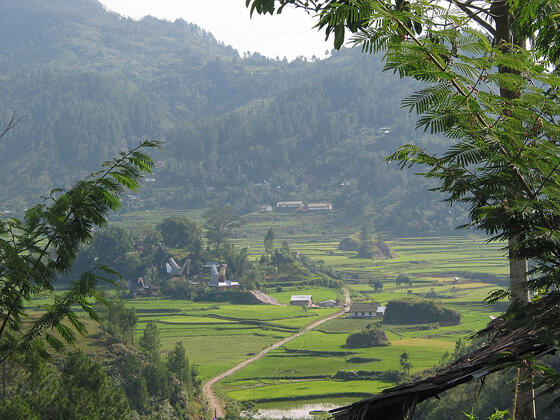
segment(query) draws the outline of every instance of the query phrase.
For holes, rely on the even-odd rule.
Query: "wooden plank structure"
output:
[[[329,411],[335,420],[358,420],[371,419],[398,420],[412,418],[417,404],[431,397],[436,397],[441,393],[456,386],[504,369],[529,358],[538,357],[557,351],[552,345],[550,338],[560,336],[560,308],[558,304],[559,296],[550,296],[535,303],[526,305],[522,309],[522,316],[508,320],[503,316],[496,318],[484,329],[476,333],[474,337],[488,337],[487,343],[480,348],[460,358],[450,365],[437,371],[433,376],[387,389],[374,396],[347,406],[342,407]]]

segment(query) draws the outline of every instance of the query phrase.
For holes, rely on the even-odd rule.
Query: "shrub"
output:
[[[347,337],[346,342],[346,346],[349,348],[356,348],[379,347],[386,346],[390,345],[390,344],[384,331],[380,329],[368,329],[360,332],[352,333]]]
[[[446,308],[442,305],[429,300],[413,299],[405,299],[397,301],[390,301],[387,305],[384,317],[383,323],[390,324],[416,324],[439,323],[445,325],[456,325],[460,323],[460,314],[454,310]]]
[[[341,240],[338,247],[340,250],[347,251],[356,251],[360,246],[360,241],[354,237],[352,235]]]
[[[363,370],[355,371],[347,371],[339,370],[333,377],[334,379],[351,380],[377,380],[389,382],[400,382],[403,378],[403,374],[397,370],[379,371],[367,371]]]
[[[370,358],[360,357],[354,356],[356,357],[351,357],[346,359],[346,362],[351,363],[365,363],[381,361],[381,359],[375,358]]]

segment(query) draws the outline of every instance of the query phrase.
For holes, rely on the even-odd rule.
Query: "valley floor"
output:
[[[291,294],[313,294],[313,301],[342,298],[340,290],[317,287],[295,288],[286,287],[279,293],[273,286],[263,291],[284,305],[243,305],[203,303],[164,299],[136,299],[129,304],[136,308],[140,318],[137,334],[141,334],[147,321],[157,321],[160,328],[165,349],[169,349],[175,341],[182,341],[192,361],[198,365],[201,377],[205,381],[217,376],[222,380],[212,385],[220,398],[238,401],[255,400],[259,409],[281,409],[312,404],[342,405],[364,398],[396,383],[390,372],[401,371],[400,356],[404,351],[410,355],[411,376],[439,365],[443,356],[454,351],[457,342],[486,325],[490,316],[499,314],[501,308],[487,305],[484,300],[490,291],[497,289],[506,278],[507,262],[499,243],[486,243],[485,238],[478,236],[395,238],[386,240],[398,256],[390,260],[357,259],[355,252],[338,250],[338,242],[353,230],[333,224],[332,218],[323,215],[303,216],[253,214],[234,242],[236,246],[248,247],[250,258],[258,259],[263,252],[263,236],[268,228],[274,228],[278,243],[288,240],[292,249],[324,263],[339,272],[354,301],[375,301],[382,305],[392,300],[409,296],[434,297],[445,306],[461,313],[461,323],[455,326],[425,325],[382,325],[391,344],[387,347],[348,349],[344,343],[348,334],[365,328],[377,320],[336,317],[309,331],[303,329],[321,319],[332,316],[341,309],[304,308],[287,305]],[[407,274],[413,281],[412,285],[397,286],[394,281],[399,274]],[[369,283],[380,279],[384,288],[376,293]],[[142,215],[157,220],[161,214]],[[374,376],[365,380],[360,370]],[[249,359],[253,362],[229,371]],[[356,376],[340,375],[350,371],[356,372]],[[255,358],[268,347],[266,354]],[[270,348],[273,343],[282,344]]]

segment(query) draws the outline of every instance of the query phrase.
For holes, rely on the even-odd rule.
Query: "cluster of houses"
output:
[[[169,277],[183,277],[187,278],[190,284],[196,286],[203,285],[222,289],[227,288],[238,288],[240,283],[228,280],[226,277],[227,264],[216,262],[208,262],[202,267],[210,273],[209,277],[206,281],[206,276],[201,276],[197,279],[203,281],[195,281],[192,279],[188,279],[190,272],[190,266],[191,260],[187,259],[183,265],[184,266],[179,266],[173,258],[169,258],[169,262],[166,265],[166,271]]]
[[[177,263],[174,258],[169,258],[168,262],[165,264],[166,272],[169,278],[183,277],[188,280],[190,285],[196,287],[211,287],[219,289],[235,289],[240,287],[239,282],[231,281],[226,278],[227,264],[216,262],[208,262],[202,267],[208,271],[209,275],[196,276],[196,282],[193,278],[189,278],[191,260],[188,258],[182,266]],[[129,283],[129,289],[138,296],[151,297],[160,295],[160,288],[156,285],[146,283],[142,277],[138,277],[136,284]]]
[[[300,200],[294,201],[280,201],[276,203],[276,209],[282,210],[283,209],[293,209],[309,211],[328,211],[333,209],[333,205],[332,202],[315,202],[306,204]],[[270,205],[263,205],[260,209],[265,212],[272,211],[273,207]]]
[[[382,306],[375,303],[353,303],[348,312],[348,318],[381,318],[385,315],[386,306]],[[291,295],[290,304],[293,305],[305,307],[322,307],[329,308],[337,306],[336,300],[328,300],[313,304],[312,295]]]

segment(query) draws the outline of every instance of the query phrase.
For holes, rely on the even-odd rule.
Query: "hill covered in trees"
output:
[[[211,34],[182,20],[171,22],[148,17],[136,22],[107,11],[96,0],[5,1],[0,16],[0,113],[6,118],[13,112],[24,117],[0,144],[0,210],[20,212],[37,196],[51,188],[66,185],[123,147],[148,137],[165,140],[165,147],[155,158],[160,161],[155,176],[144,183],[140,196],[129,198],[126,208],[200,208],[229,203],[240,212],[256,210],[262,204],[288,199],[331,200],[342,217],[353,219],[372,216],[376,227],[395,234],[445,232],[462,222],[462,210],[450,209],[434,194],[425,194],[426,182],[382,160],[400,144],[411,141],[433,147],[442,140],[414,130],[415,118],[400,108],[400,101],[414,86],[382,71],[381,59],[348,49],[321,61],[268,59],[258,54],[240,56],[237,51],[217,41]]]

